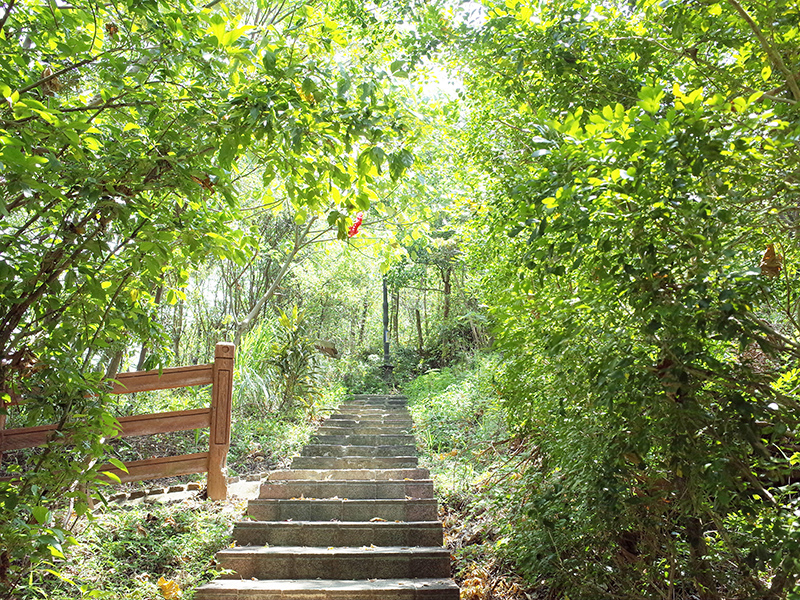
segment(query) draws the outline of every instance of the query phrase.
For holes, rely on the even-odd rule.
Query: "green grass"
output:
[[[403,390],[409,399],[409,408],[414,418],[423,465],[430,469],[440,495],[463,493],[480,484],[495,456],[493,445],[507,437],[505,419],[493,381],[493,373],[498,359],[490,355],[477,355],[468,362],[452,367],[430,371],[404,386]]]
[[[58,566],[63,580],[41,570],[29,590],[28,598],[40,597],[56,600],[70,600],[83,597],[137,600],[164,600],[157,584],[160,578],[173,581],[182,590],[181,599],[190,600],[193,588],[217,577],[213,562],[214,554],[229,544],[229,535],[233,522],[243,515],[245,503],[218,503],[194,500],[168,505],[111,506],[101,513],[78,538],[79,543],[71,551],[67,560]]]

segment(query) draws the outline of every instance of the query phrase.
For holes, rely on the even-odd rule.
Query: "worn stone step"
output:
[[[410,500],[390,499],[259,499],[249,500],[247,511],[248,516],[258,521],[284,521],[288,520],[303,521],[370,521],[374,519],[382,519],[388,521],[429,521],[438,520],[436,499],[414,499]]]
[[[296,469],[381,469],[412,468],[418,466],[418,459],[414,456],[375,457],[361,456],[335,457],[300,456],[292,459],[291,468]]]
[[[326,424],[334,424],[344,422],[369,422],[382,423],[400,422],[407,423],[414,422],[410,415],[389,415],[382,413],[383,414],[365,415],[355,415],[351,414],[343,415],[332,415],[323,422]]]
[[[390,414],[403,413],[407,414],[410,412],[407,406],[369,406],[354,404],[343,404],[334,412],[339,413],[360,413],[358,414],[377,413]]]
[[[429,578],[417,579],[314,580],[217,580],[203,586],[196,591],[195,600],[459,600],[459,589],[451,579]]]
[[[416,453],[416,445],[389,445],[383,446],[361,445],[317,444],[312,443],[305,446],[302,451],[302,456],[337,457],[359,456],[382,457],[414,456]]]
[[[317,470],[311,469],[293,469],[272,471],[266,478],[270,481],[293,480],[297,479],[322,480],[344,479],[349,480],[387,480],[430,479],[430,473],[428,469],[420,468],[402,468],[398,469],[340,469],[336,470],[324,469]]]
[[[242,521],[235,524],[233,531],[233,536],[238,545],[303,546],[333,547],[342,546],[418,546],[441,547],[443,543],[443,532],[441,523],[437,521],[397,522],[361,522],[294,521],[290,522],[260,521]]]
[[[359,407],[340,407],[339,409],[331,414],[340,416],[344,415],[365,416],[399,416],[410,417],[411,415],[410,411],[406,408],[394,408],[390,409]]]
[[[363,403],[373,405],[390,405],[398,403],[403,404],[407,403],[407,396],[403,395],[390,395],[362,394],[352,395],[349,401],[351,403]]]
[[[322,426],[327,427],[345,427],[352,428],[375,427],[397,427],[408,428],[413,427],[413,422],[409,419],[358,419],[334,419],[332,418],[325,421]]]
[[[217,553],[216,560],[222,569],[230,569],[235,573],[223,575],[225,579],[311,579],[324,577],[334,579],[431,578],[445,578],[450,576],[450,557],[448,549],[437,547],[336,547],[332,548],[297,546],[257,547],[249,546],[229,548]]]
[[[406,421],[414,421],[410,414],[399,414],[393,415],[382,413],[379,414],[358,415],[350,414],[334,414],[325,419],[324,424],[339,422],[352,422],[367,421],[372,422],[395,421],[399,420]]]
[[[388,405],[378,405],[360,404],[349,403],[338,406],[340,407],[335,412],[339,413],[362,412],[404,412],[408,413],[410,410],[406,404]]]
[[[416,441],[415,436],[408,434],[374,434],[370,435],[350,434],[343,435],[314,435],[312,439],[312,443],[323,444],[352,445],[366,445],[375,446],[398,445],[415,445]]]
[[[259,498],[288,499],[300,497],[315,498],[381,499],[394,498],[400,499],[409,498],[434,498],[433,480],[396,480],[374,481],[352,480],[325,480],[321,481],[309,479],[305,480],[267,481],[261,485]]]
[[[322,425],[316,432],[317,435],[396,435],[411,434],[413,431],[413,427],[376,426],[362,425],[351,427],[330,426]]]
[[[408,429],[413,428],[413,421],[409,421],[399,422],[395,421],[387,422],[380,422],[373,420],[365,420],[361,421],[351,420],[334,420],[330,419],[323,422],[319,428],[355,429],[362,428],[401,429]]]
[[[327,421],[411,421],[411,415],[406,412],[394,412],[388,413],[385,411],[380,411],[372,413],[367,413],[363,414],[349,411],[346,413],[335,413],[328,417]]]

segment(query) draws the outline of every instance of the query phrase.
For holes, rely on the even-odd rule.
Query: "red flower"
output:
[[[364,212],[358,212],[354,220],[352,225],[348,229],[348,237],[350,238],[356,235],[362,223]]]

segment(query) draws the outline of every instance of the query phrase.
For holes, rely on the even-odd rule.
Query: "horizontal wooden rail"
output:
[[[99,472],[110,472],[117,476],[122,483],[143,480],[200,473],[207,472],[209,453],[204,452],[189,455],[173,456],[126,462],[127,473],[110,464],[99,467]]]
[[[214,363],[210,364],[119,374],[112,383],[111,394],[123,394],[212,384],[211,402],[208,408],[128,416],[119,419],[120,429],[117,437],[125,437],[209,428],[209,451],[196,454],[155,458],[125,463],[128,473],[111,465],[103,465],[99,470],[113,473],[123,482],[208,472],[208,497],[215,500],[227,498],[226,463],[230,440],[233,369],[235,350],[232,343],[220,343],[216,346]],[[4,451],[36,447],[48,443],[57,429],[57,425],[47,425],[6,430],[4,426],[5,416],[0,414],[0,461]],[[12,404],[18,404],[21,399],[12,397]]]
[[[111,381],[112,387],[109,393],[118,395],[122,394],[171,389],[201,385],[213,384],[213,363],[209,364],[167,368],[158,370],[122,373],[118,374]],[[25,404],[25,399],[9,390],[9,400],[6,405],[15,406]]]
[[[210,408],[158,413],[123,417],[118,420],[122,428],[117,437],[127,437],[190,430],[208,428],[210,424]],[[56,424],[5,430],[2,447],[3,451],[37,447],[47,443],[52,433],[58,428]]]
[[[156,370],[118,374],[115,378],[111,394],[121,394],[179,388],[200,385],[213,384],[213,364],[168,368],[161,370]]]

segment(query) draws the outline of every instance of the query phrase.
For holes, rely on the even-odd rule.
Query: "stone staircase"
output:
[[[248,516],[254,520],[238,522],[233,529],[236,546],[217,553],[218,564],[234,573],[197,589],[195,600],[459,600],[459,589],[450,576],[450,555],[442,545],[442,530],[428,470],[418,468],[411,419],[402,396],[355,396],[324,423],[313,440],[293,462],[290,470],[273,472],[262,486],[259,498],[248,502]]]

